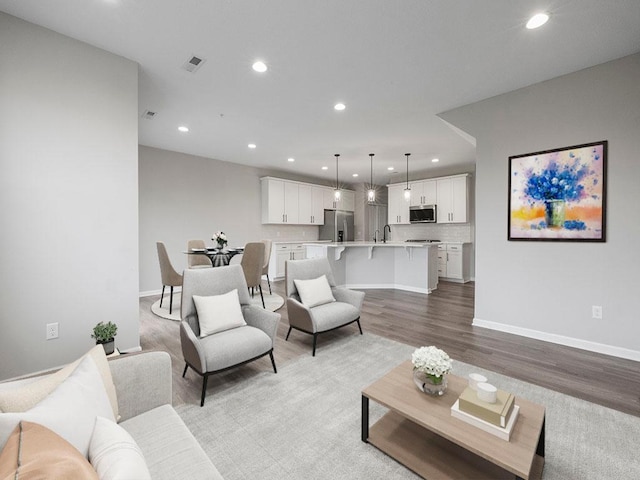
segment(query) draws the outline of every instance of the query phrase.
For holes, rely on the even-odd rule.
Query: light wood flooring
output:
[[[473,282],[464,285],[448,282],[440,282],[437,290],[430,295],[426,295],[395,290],[367,290],[360,323],[365,331],[413,346],[435,345],[447,352],[452,358],[532,383],[636,416],[640,416],[640,363],[472,326],[475,287]],[[173,366],[174,404],[186,403],[199,404],[202,378],[189,370],[185,379],[181,378],[184,363],[180,347],[178,322],[162,319],[151,313],[150,307],[160,296],[140,298],[140,339],[143,350],[162,350],[171,353]],[[288,329],[286,305],[277,311],[282,315],[274,351],[276,364],[280,367],[302,355],[311,355],[311,336],[293,330],[288,342],[284,340]],[[265,370],[272,370],[268,356],[251,363],[209,378],[207,398],[215,395],[215,389],[225,383],[240,381]],[[336,338],[347,335],[358,335],[357,326],[353,325],[318,336],[317,355],[322,355],[323,347]],[[284,297],[284,282],[272,282],[273,291]]]

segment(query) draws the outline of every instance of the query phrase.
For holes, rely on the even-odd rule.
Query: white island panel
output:
[[[438,281],[437,264],[437,245],[421,244],[356,242],[344,242],[325,244],[305,244],[307,258],[327,257],[331,265],[337,284],[356,289],[391,288],[421,293],[428,293],[437,288]]]

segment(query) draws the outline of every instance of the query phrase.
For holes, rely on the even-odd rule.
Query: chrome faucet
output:
[[[386,243],[387,239],[386,235],[387,229],[388,228],[390,235],[391,229],[390,225],[386,224],[383,229],[383,243]]]
[[[373,240],[375,242],[377,242],[378,234],[379,234],[379,230],[377,228],[374,233]]]

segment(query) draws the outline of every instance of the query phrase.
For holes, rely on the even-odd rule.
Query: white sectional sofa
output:
[[[117,400],[118,425],[129,433],[143,454],[151,478],[155,480],[171,479],[206,480],[215,480],[223,478],[172,406],[171,357],[165,352],[149,352],[145,353],[121,355],[106,362],[103,357],[98,363],[102,362],[102,369],[110,371]],[[34,383],[33,379],[0,383],[0,398],[5,392]],[[27,415],[24,413],[0,413],[6,420],[12,415]],[[101,392],[110,411],[115,401],[107,401],[105,393]],[[41,417],[43,425],[47,423],[46,412],[45,417]],[[31,412],[35,411],[41,403],[37,403]],[[98,379],[98,388],[103,386]],[[41,381],[44,377],[38,377],[36,381]],[[95,427],[89,425],[90,432]],[[115,478],[111,476],[103,477],[99,478]],[[3,450],[4,440],[0,446]]]

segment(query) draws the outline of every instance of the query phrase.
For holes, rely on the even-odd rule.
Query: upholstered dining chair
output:
[[[287,342],[292,328],[313,335],[313,346],[312,355],[315,356],[318,335],[344,326],[356,322],[361,335],[360,314],[365,293],[336,286],[334,276],[327,258],[314,258],[301,260],[286,260],[285,269],[287,304],[288,317],[290,325],[286,337]]]
[[[213,266],[211,261],[206,255],[194,254],[188,254],[188,268],[209,268]],[[192,249],[206,249],[204,240],[188,240],[188,251],[192,251]]]
[[[173,267],[171,263],[164,244],[163,242],[157,242],[157,249],[160,266],[163,287],[162,288],[162,294],[160,303],[160,307],[162,307],[165,289],[166,285],[170,287],[170,315],[172,312],[173,290],[175,286],[181,286],[183,283],[183,277]]]
[[[281,315],[252,305],[241,265],[230,265],[216,268],[185,270],[181,301],[181,312],[180,337],[185,364],[183,378],[190,367],[203,378],[201,403],[203,407],[206,395],[207,381],[209,376],[252,361],[269,354],[274,372],[277,373],[273,352],[277,328]],[[226,304],[221,302],[222,297],[227,298]]]
[[[262,272],[262,276],[266,276],[268,284],[269,290],[269,294],[273,294],[272,293],[269,276],[269,266],[272,247],[272,240],[266,239],[261,241],[265,246],[265,251],[264,255],[265,259],[263,266]]]
[[[263,307],[266,309],[262,290],[261,283],[264,260],[265,243],[260,242],[250,242],[245,245],[241,262],[242,267],[247,285],[248,288],[251,289],[251,295],[253,298],[256,286],[259,290]]]

